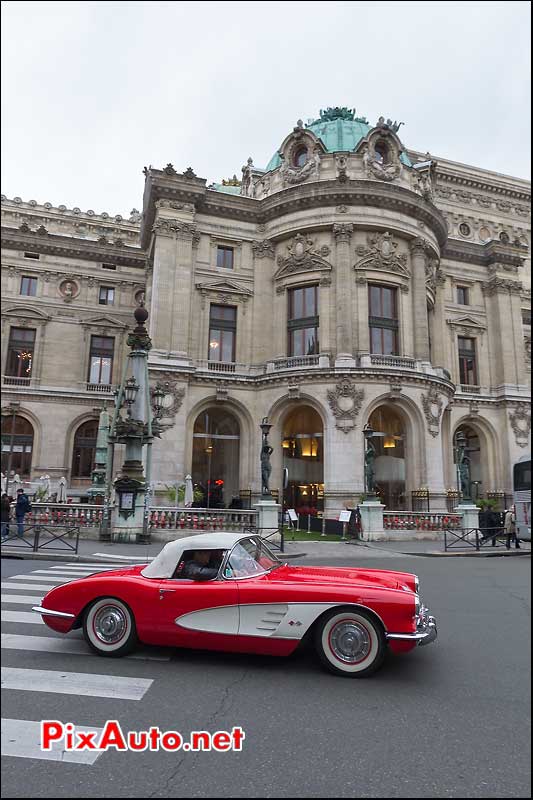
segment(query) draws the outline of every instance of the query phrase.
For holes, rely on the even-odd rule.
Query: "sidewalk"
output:
[[[485,546],[478,553],[475,549],[444,551],[444,542],[426,541],[377,542],[368,543],[352,540],[335,542],[327,541],[292,541],[286,539],[284,553],[279,557],[287,559],[306,557],[316,560],[322,557],[329,558],[363,559],[380,558],[402,558],[415,556],[455,558],[460,557],[508,557],[531,555],[531,542],[521,542],[521,549]],[[141,564],[143,559],[149,560],[159,553],[164,546],[165,542],[158,542],[148,545],[103,542],[99,540],[80,539],[78,553],[65,550],[60,551],[44,550],[35,553],[29,548],[20,549],[2,544],[1,557],[93,563],[114,561],[135,561]]]

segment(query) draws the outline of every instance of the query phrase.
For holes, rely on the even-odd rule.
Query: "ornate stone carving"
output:
[[[440,420],[444,406],[444,402],[438,391],[432,386],[426,394],[422,393],[422,405],[427,424],[428,431],[432,437],[438,437],[440,429]]]
[[[531,429],[531,412],[529,407],[522,406],[518,406],[515,410],[509,413],[510,423],[515,436],[515,440],[518,446],[522,448],[528,446],[528,442]]]
[[[376,152],[375,146],[379,140],[374,138],[369,144],[363,155],[363,166],[368,177],[383,181],[390,182],[394,180],[399,176],[401,169],[399,156],[395,148],[391,154],[391,160],[387,162],[380,161]]]
[[[436,177],[436,169],[437,165],[435,161],[429,161],[418,168],[414,167],[411,177],[411,183],[413,190],[430,202],[434,202],[434,188]]]
[[[301,168],[288,166],[283,159],[280,171],[280,175],[284,185],[286,184],[291,185],[302,183],[310,178],[317,180],[319,179],[320,159],[320,151],[316,147],[312,157],[305,162]]]
[[[155,206],[157,209],[164,208],[170,208],[175,210],[179,210],[194,211],[194,206],[189,203],[183,203],[176,201],[174,201],[164,198],[155,201]]]
[[[367,276],[363,274],[356,276],[356,283],[362,286],[366,286],[368,282]]]
[[[216,401],[221,402],[226,402],[229,398],[229,388],[225,385],[216,385]]]
[[[256,258],[265,258],[263,257],[274,258],[275,256],[275,250],[273,245],[270,240],[266,239],[266,240],[252,242],[252,249],[253,253]]]
[[[398,244],[389,232],[377,233],[367,236],[368,248],[361,244],[356,247],[356,254],[363,257],[355,264],[355,270],[372,269],[383,271],[398,273],[406,277],[410,277],[410,272],[407,265],[407,254],[397,254]]]
[[[19,227],[19,231],[23,233],[26,233],[31,232],[31,228],[29,226],[26,222],[23,222]]]
[[[187,179],[190,179],[198,177],[197,176],[193,169],[189,166],[183,173],[182,176]]]
[[[348,211],[349,210],[347,205],[346,205],[343,204],[336,207],[336,211],[339,213],[347,213]]]
[[[346,183],[348,180],[347,168],[348,164],[348,159],[346,155],[340,154],[336,154],[335,157],[336,170],[336,174],[337,180],[341,183]]]
[[[287,247],[288,256],[278,256],[277,263],[279,268],[275,276],[276,279],[289,274],[300,272],[323,270],[332,270],[331,266],[323,257],[323,250],[316,249],[312,239],[302,234],[297,234]]]
[[[133,208],[130,213],[130,216],[128,221],[131,223],[136,223],[140,222],[142,218],[142,214],[135,208]]]
[[[349,223],[335,223],[333,226],[333,233],[335,237],[337,243],[342,242],[350,242],[352,237],[354,228],[353,224]]]
[[[165,426],[170,428],[174,424],[175,418],[181,407],[187,390],[183,387],[178,389],[178,383],[179,379],[173,372],[169,373],[158,373],[156,383],[153,389],[159,389],[164,392],[163,406],[157,415],[158,419],[165,419],[170,420],[170,423]]]
[[[364,398],[364,390],[358,388],[350,379],[345,378],[336,385],[335,390],[328,390],[327,395],[329,404],[336,421],[336,427],[341,430],[346,434],[356,427],[356,420]]]
[[[152,227],[152,231],[155,233],[174,236],[192,241],[198,236],[195,225],[187,223],[174,219],[158,219]]]
[[[42,225],[37,228],[36,233],[39,235],[48,235],[48,230]]]
[[[524,344],[526,360],[528,364],[531,364],[531,337],[530,335],[526,335],[525,337],[524,335]]]
[[[74,280],[66,279],[61,282],[59,286],[59,291],[63,298],[64,302],[68,303],[72,301],[79,293],[79,288],[78,284]]]
[[[164,173],[170,176],[173,175],[177,175],[177,173],[172,163],[169,162],[163,170]]]
[[[296,401],[301,399],[301,385],[293,385],[289,384],[288,389],[288,399],[291,400]]]
[[[495,277],[492,278],[492,279],[486,282],[482,283],[482,291],[484,295],[491,296],[499,292],[522,295],[523,289],[522,282],[518,281]]]

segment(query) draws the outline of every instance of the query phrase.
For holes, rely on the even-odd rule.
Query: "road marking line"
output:
[[[98,565],[99,569],[93,569],[92,565],[86,564],[82,566],[68,566],[70,565],[48,567],[51,572],[66,572],[68,573],[73,572],[77,573],[77,572],[100,571],[104,572],[116,570],[116,566],[102,565]],[[119,566],[123,569],[123,564]]]
[[[83,639],[76,639],[42,636],[32,636],[2,633],[1,638],[1,649],[36,651],[49,653],[70,654],[87,656],[95,655]],[[154,653],[141,651],[126,656],[127,659],[155,661],[170,661],[171,655],[158,655],[156,649]]]
[[[125,556],[115,555],[111,558],[119,560],[134,560],[140,563],[146,563],[150,561],[154,560],[154,556],[149,557],[135,556]],[[105,557],[109,557],[109,555],[104,553],[93,553],[92,556]]]
[[[119,699],[141,700],[153,683],[153,679],[132,678],[108,675],[61,671],[27,669],[3,667],[1,671],[2,679],[2,688],[29,691],[33,691]]]
[[[45,578],[42,574],[38,576],[30,574],[20,574],[18,575],[9,576],[9,580],[18,580],[41,581],[45,580],[51,582],[59,584],[66,583],[73,579],[73,575],[66,579],[58,576],[52,576],[48,575]]]
[[[36,612],[29,612],[5,610],[1,610],[0,615],[0,622],[14,622],[28,624],[45,624],[40,615]]]
[[[7,581],[2,581],[0,584],[0,589],[17,590],[21,590],[43,591],[47,592],[57,587],[53,585],[43,584],[34,583],[36,584],[27,583],[29,584],[21,583],[10,583]]]
[[[40,605],[43,598],[42,595],[35,596],[21,595],[1,594],[0,599],[2,603],[22,604],[29,605]]]
[[[1,730],[1,755],[22,758],[59,761],[67,763],[76,763],[90,765],[94,764],[102,752],[89,750],[77,751],[65,751],[63,747],[64,741],[53,742],[51,751],[44,751],[40,749],[41,739],[41,723],[36,721],[12,719],[2,719]],[[86,732],[95,731],[98,738],[104,728],[99,728],[83,726],[75,726],[74,731]]]

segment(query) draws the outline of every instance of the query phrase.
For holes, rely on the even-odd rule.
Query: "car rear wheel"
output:
[[[338,675],[361,678],[370,675],[381,666],[386,652],[386,643],[384,633],[378,622],[373,619],[371,615],[363,610],[345,608],[347,609],[336,609],[328,614],[317,627],[315,633],[315,646],[322,663],[328,670]]]
[[[87,610],[84,617],[83,630],[85,639],[91,648],[100,655],[115,657],[119,657],[127,654],[135,648],[137,641],[137,636],[134,616],[126,604],[116,598],[106,597],[95,601]]]

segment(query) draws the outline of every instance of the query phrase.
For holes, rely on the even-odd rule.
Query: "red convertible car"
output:
[[[397,654],[434,641],[437,635],[436,621],[420,601],[417,575],[389,570],[291,566],[279,560],[259,536],[228,533],[213,533],[184,538],[168,543],[150,564],[102,572],[62,584],[47,593],[40,606],[34,608],[49,627],[64,634],[80,626],[90,647],[100,655],[121,656],[131,651],[139,640],[145,644],[286,656],[293,652],[304,639],[311,639],[324,666],[340,676],[365,677],[381,666],[387,648]]]

